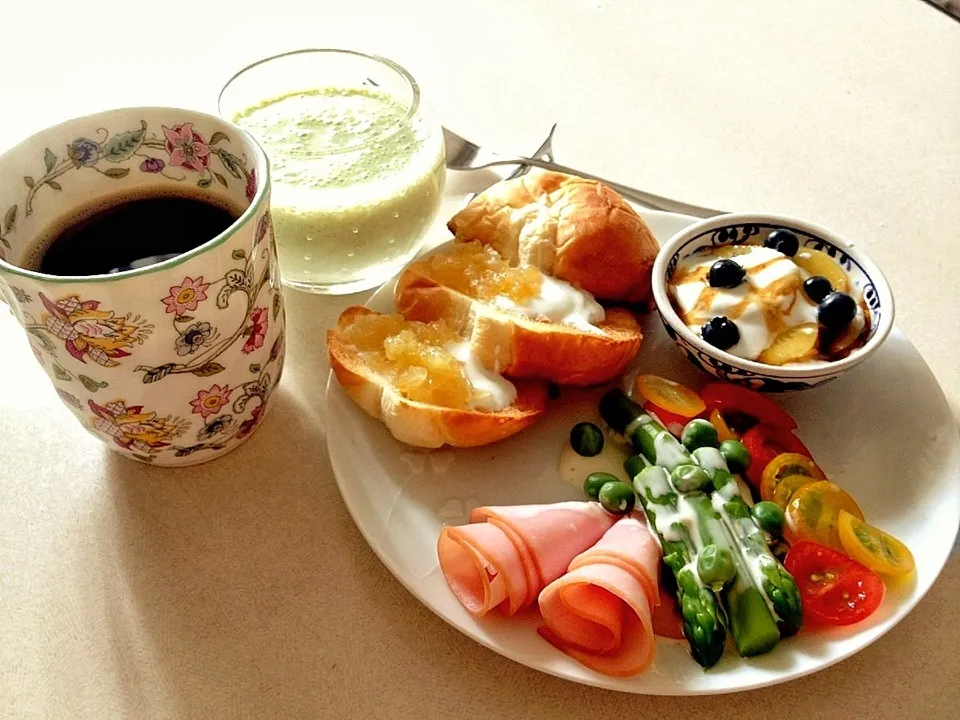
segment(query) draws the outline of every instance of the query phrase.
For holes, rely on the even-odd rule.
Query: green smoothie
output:
[[[444,177],[443,146],[439,131],[411,112],[409,106],[374,88],[325,88],[268,99],[237,114],[233,120],[250,131],[264,146],[270,158],[273,191],[271,203],[283,281],[295,286],[323,291],[326,286],[370,285],[369,279],[385,280],[415,253],[440,206]]]

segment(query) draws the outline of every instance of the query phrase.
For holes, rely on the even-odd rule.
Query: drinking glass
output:
[[[261,60],[238,72],[221,90],[218,112],[248,130],[266,150],[270,160],[273,190],[271,211],[276,234],[282,280],[287,286],[316,293],[347,294],[378,286],[390,278],[416,254],[440,207],[445,176],[443,133],[422,102],[418,84],[406,70],[388,59],[349,50],[318,49],[297,51]]]

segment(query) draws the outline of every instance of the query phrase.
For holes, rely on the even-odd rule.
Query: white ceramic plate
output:
[[[350,401],[331,374],[328,390],[327,429],[329,452],[341,494],[361,533],[391,572],[426,606],[466,635],[510,659],[563,678],[600,687],[645,694],[690,695],[730,692],[776,684],[820,670],[857,652],[888,631],[915,606],[935,580],[949,554],[960,523],[960,438],[945,397],[919,354],[897,329],[876,356],[830,385],[777,399],[798,421],[801,435],[830,479],[854,494],[869,521],[901,538],[913,551],[918,565],[915,579],[899,587],[889,587],[881,609],[854,628],[803,633],[783,641],[767,656],[747,660],[738,658],[729,641],[725,657],[707,673],[690,658],[685,643],[659,639],[655,663],[645,674],[625,679],[606,677],[584,667],[544,642],[535,631],[539,616],[534,612],[509,619],[496,614],[479,621],[468,614],[449,591],[437,564],[436,541],[443,523],[462,524],[473,507],[582,499],[581,492],[558,477],[558,454],[574,421],[596,418],[597,391],[564,391],[541,423],[506,441],[480,449],[421,451],[401,444]],[[639,368],[697,386],[707,379],[674,348],[653,313],[646,319]],[[642,213],[661,243],[693,219],[653,212]],[[384,313],[393,310],[391,282],[374,296],[368,306]]]

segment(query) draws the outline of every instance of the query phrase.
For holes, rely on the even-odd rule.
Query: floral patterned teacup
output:
[[[261,148],[241,129],[221,119],[191,111],[160,108],[131,108],[75,119],[36,134],[0,157],[0,294],[23,327],[34,352],[63,401],[89,431],[116,450],[138,460],[164,466],[195,464],[221,456],[247,438],[260,423],[281,373],[284,357],[284,314],[269,206],[268,160]],[[192,195],[208,193],[212,200],[245,208],[242,215],[220,235],[190,251],[160,263],[111,275],[51,276],[30,269],[37,239],[56,221],[106,198],[129,192],[147,195],[151,189],[174,190],[181,187]]]

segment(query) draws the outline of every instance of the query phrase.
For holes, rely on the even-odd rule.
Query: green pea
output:
[[[604,445],[604,436],[600,427],[593,423],[587,422],[582,422],[575,425],[570,432],[570,443],[576,453],[582,456],[589,457],[597,456],[602,450]]]
[[[633,479],[645,469],[649,464],[644,459],[642,455],[633,455],[623,462],[623,466],[628,478]]]
[[[714,589],[720,589],[735,578],[736,570],[730,550],[712,545],[708,545],[701,550],[697,557],[697,571],[701,580],[705,585]]]
[[[682,432],[681,437],[682,444],[691,452],[701,447],[716,447],[718,443],[718,431],[707,419],[694,419],[687,423]]]
[[[633,510],[635,503],[635,494],[633,488],[625,483],[617,481],[604,484],[600,489],[598,496],[599,501],[601,505],[607,512],[620,515],[629,513]]]
[[[736,440],[725,440],[719,445],[719,450],[727,464],[730,471],[735,474],[744,472],[749,466],[751,462],[751,457],[749,452],[742,443]]]
[[[583,490],[586,496],[592,500],[598,500],[600,490],[605,484],[613,482],[620,482],[616,476],[610,473],[604,472],[593,472],[587,476],[583,484]]]
[[[706,487],[710,483],[710,478],[707,472],[700,466],[690,464],[678,465],[671,471],[670,478],[672,484],[677,491],[682,493],[700,490]]]
[[[778,537],[782,535],[785,523],[785,516],[783,511],[776,503],[769,501],[762,501],[755,504],[751,509],[751,514],[755,522],[760,528],[774,537]]]

